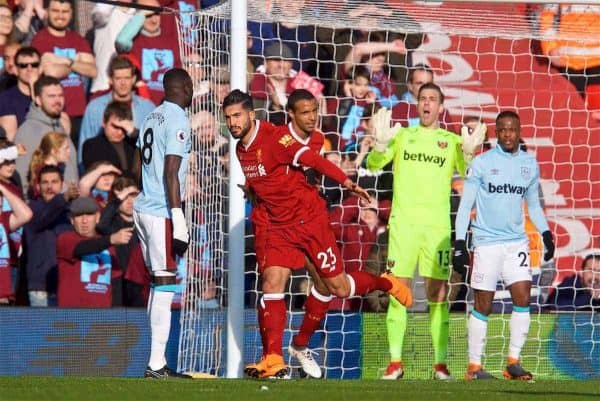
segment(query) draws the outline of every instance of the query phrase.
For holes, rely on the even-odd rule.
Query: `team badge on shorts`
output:
[[[178,141],[183,142],[181,143],[185,142],[186,137],[186,133],[182,130],[179,130],[176,135]]]
[[[388,259],[387,264],[389,268],[393,268],[395,265],[395,261],[393,260],[389,260]]]
[[[448,142],[444,141],[441,141],[441,140],[437,142],[438,147],[442,149],[446,149],[448,145]]]

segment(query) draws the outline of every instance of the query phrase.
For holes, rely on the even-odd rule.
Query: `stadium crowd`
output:
[[[206,203],[222,203],[222,189],[213,172],[228,175],[228,133],[220,106],[229,90],[228,58],[220,54],[209,60],[198,49],[181,57],[174,15],[100,3],[94,5],[91,14],[93,25],[87,33],[74,30],[75,4],[67,0],[0,0],[0,190],[3,206],[0,255],[0,305],[87,307],[142,306],[147,302],[150,278],[142,259],[139,241],[132,229],[132,203],[140,188],[135,179],[133,158],[142,121],[162,100],[162,77],[169,68],[184,67],[194,79],[194,114],[189,116],[194,138],[188,191],[214,197]],[[281,125],[289,122],[285,104],[293,89],[307,89],[318,99],[324,143],[323,155],[374,196],[371,203],[361,202],[328,178],[312,177],[328,204],[331,224],[339,244],[347,272],[363,270],[379,274],[386,270],[387,228],[392,198],[393,173],[389,165],[376,172],[367,169],[367,156],[374,146],[372,116],[382,107],[391,109],[392,121],[406,127],[420,124],[416,104],[419,87],[435,80],[431,66],[412,63],[411,52],[426,40],[425,35],[361,29],[360,20],[393,12],[373,1],[344,11],[359,22],[356,28],[334,29],[305,25],[248,22],[248,90],[254,100],[258,118]],[[552,24],[579,23],[576,7],[558,11],[554,5],[539,11],[537,28],[545,34],[540,46],[550,63],[567,76],[587,100],[590,109],[598,106],[598,65],[564,53],[573,46],[552,36]],[[330,308],[386,311],[388,298],[374,293],[368,297],[333,302]],[[216,1],[137,0],[137,5],[170,7],[186,11],[212,5]],[[453,116],[444,108],[439,116],[439,126],[457,133],[476,118]],[[296,15],[302,8],[319,6],[311,1],[274,0],[275,11]],[[452,273],[450,299],[465,299],[464,278]],[[200,48],[204,39],[197,30],[188,29],[181,39],[187,48]],[[541,237],[532,231],[530,239],[533,266],[541,266]],[[457,211],[461,179],[453,180],[453,213]],[[582,275],[570,287],[594,286],[597,281]],[[562,309],[566,298],[583,299],[566,294],[559,286],[555,296]],[[307,288],[304,277],[292,277],[293,288]],[[256,275],[247,273],[247,289],[255,288]],[[599,297],[594,289],[587,307],[594,307]],[[250,257],[245,268],[254,272],[255,261]],[[212,290],[205,301],[213,301],[219,294]],[[301,309],[304,299],[293,300],[291,304]],[[205,219],[200,209],[193,217],[198,221]],[[600,58],[585,51],[591,61]],[[190,16],[183,24],[195,24]],[[254,249],[249,235],[248,249]]]

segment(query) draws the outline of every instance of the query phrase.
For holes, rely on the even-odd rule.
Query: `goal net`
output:
[[[587,86],[557,67],[561,58],[549,60],[550,41],[576,42],[588,50],[600,44],[600,34],[588,26],[566,25],[560,21],[573,12],[600,14],[599,6],[574,5],[560,8],[547,4],[526,5],[514,2],[453,2],[252,0],[248,2],[248,46],[247,79],[259,116],[281,124],[287,121],[282,109],[292,88],[307,88],[320,98],[321,129],[327,138],[324,153],[363,186],[373,190],[378,201],[375,223],[349,206],[347,197],[336,184],[318,179],[323,196],[327,199],[347,270],[358,269],[380,272],[384,269],[387,244],[385,203],[391,199],[391,172],[369,173],[364,166],[372,102],[399,110],[394,117],[404,125],[415,124],[416,113],[410,90],[431,74],[446,96],[442,126],[457,133],[464,122],[483,120],[489,125],[489,146],[495,146],[494,119],[500,110],[513,110],[519,112],[526,149],[539,160],[544,207],[558,246],[554,262],[541,263],[541,240],[532,229],[530,239],[533,277],[531,330],[522,356],[524,366],[539,377],[573,377],[576,364],[584,365],[590,375],[598,374],[600,321],[592,314],[579,311],[566,315],[556,314],[554,287],[570,276],[578,274],[583,257],[598,250],[600,230],[600,97],[598,67],[585,70],[580,74]],[[220,105],[230,86],[231,3],[224,1],[209,9],[179,15],[179,40],[182,61],[195,82],[195,100],[189,112],[194,137],[186,204],[192,239],[188,260],[188,271],[182,306],[178,369],[221,375],[225,373],[228,259],[227,236],[229,134],[225,126]],[[335,302],[325,321],[309,343],[328,378],[379,378],[389,361],[385,320],[387,297],[376,294],[363,298]],[[407,378],[430,378],[433,356],[423,279],[417,275],[413,283],[416,304],[410,311],[403,356]],[[262,351],[255,312],[262,286],[256,268],[251,225],[246,221],[245,292],[235,296],[245,307],[243,361],[249,363],[260,359]],[[466,321],[473,301],[462,276],[449,277],[451,312],[448,369],[459,377],[467,366]],[[486,369],[497,375],[503,370],[508,349],[511,303],[508,291],[499,284],[491,317],[485,359]],[[288,318],[284,349],[299,326],[310,281],[303,271],[292,276],[287,291]],[[367,71],[366,90],[361,92],[361,71]],[[285,357],[295,371],[299,370],[286,352]],[[452,184],[458,197],[460,180]]]

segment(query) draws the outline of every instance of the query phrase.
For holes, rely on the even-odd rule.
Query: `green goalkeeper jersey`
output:
[[[446,228],[450,229],[450,204],[451,180],[456,170],[463,177],[466,167],[461,147],[462,140],[460,136],[440,128],[434,129],[423,128],[419,125],[407,128],[401,128],[390,141],[387,148],[383,153],[372,150],[369,154],[367,160],[367,166],[370,171],[377,171],[393,160],[393,196],[391,218],[397,217],[399,223]]]

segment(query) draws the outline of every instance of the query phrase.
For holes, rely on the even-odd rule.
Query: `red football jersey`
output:
[[[298,136],[299,143],[309,147],[313,151],[318,154],[320,154],[324,144],[324,135],[319,131],[315,130],[305,139],[303,139]],[[268,223],[268,215],[265,207],[263,203],[256,203],[253,207],[249,217],[250,221],[255,225],[263,225]],[[288,125],[290,132],[294,131],[290,122]]]
[[[248,144],[244,145],[240,140],[236,147],[236,152],[246,179],[246,183],[256,195],[258,203],[263,205],[267,213],[269,224],[288,225],[310,220],[321,214],[326,213],[323,203],[315,187],[307,183],[303,170],[297,163],[302,154],[310,149],[298,135],[285,126],[277,127],[267,122],[256,120],[256,127]]]

